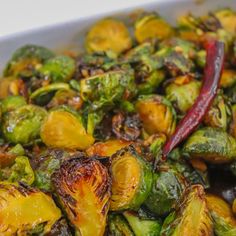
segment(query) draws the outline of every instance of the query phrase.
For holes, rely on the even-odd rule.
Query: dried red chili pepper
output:
[[[210,107],[216,95],[223,67],[224,61],[224,43],[214,40],[210,40],[212,41],[207,42],[206,47],[207,54],[206,59],[206,65],[204,70],[203,83],[200,93],[194,104],[187,113],[184,117],[179,123],[174,133],[166,143],[163,148],[162,155],[163,160],[165,160],[168,154],[179,144],[191,133],[195,130],[202,120]]]

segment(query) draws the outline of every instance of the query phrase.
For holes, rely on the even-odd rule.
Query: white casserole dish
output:
[[[11,35],[6,37],[0,37],[0,71],[1,71],[9,58],[16,49],[21,46],[30,43],[45,46],[54,50],[62,50],[69,49],[82,50],[84,37],[89,26],[98,19],[107,16],[116,16],[127,21],[129,13],[140,8],[142,9],[152,11],[157,11],[162,16],[170,22],[174,23],[177,17],[189,11],[196,15],[203,14],[208,11],[223,7],[230,7],[236,9],[236,0],[165,0],[161,0],[154,3],[144,4],[134,8],[131,7],[123,9],[117,9],[116,11],[108,12],[107,13],[84,18],[79,18],[75,20],[49,26]]]

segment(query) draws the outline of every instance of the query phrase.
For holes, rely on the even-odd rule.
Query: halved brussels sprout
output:
[[[27,104],[24,97],[20,96],[9,96],[7,97],[1,101],[1,111],[3,114],[7,112],[9,112],[18,108],[22,106]]]
[[[7,96],[16,95],[26,96],[27,94],[25,83],[21,79],[13,77],[5,77],[0,79],[0,99],[3,99],[9,97]]]
[[[94,139],[91,135],[87,133],[84,127],[80,116],[74,114],[68,111],[64,110],[55,110],[50,112],[44,121],[41,127],[40,136],[42,140],[47,146],[52,147],[58,148],[79,149],[83,150],[87,148],[94,143]]]
[[[31,101],[36,104],[42,105],[46,105],[52,98],[56,91],[61,91],[59,90],[67,91],[70,89],[69,85],[66,83],[52,83],[54,84],[49,84],[45,86],[39,88],[33,92],[30,96]]]
[[[106,220],[109,206],[110,190],[110,181],[107,169],[99,161],[89,158],[77,157],[72,158],[72,159],[64,161],[58,170],[53,174],[52,178],[55,189],[61,204],[65,211],[67,216],[71,223],[75,228],[77,234],[83,236],[97,235],[102,236],[104,233],[106,225]]]
[[[208,127],[202,128],[197,130],[189,137],[184,145],[183,150],[184,155],[188,156],[191,158],[201,158],[211,163],[225,163],[230,162],[236,158],[236,140],[231,136],[224,131]]]
[[[50,108],[56,107],[62,105],[66,105],[70,107],[75,110],[80,110],[83,104],[83,100],[81,98],[78,93],[71,89],[67,90],[58,90],[55,94],[51,101],[47,104],[47,107]]]
[[[125,219],[122,215],[114,214],[110,214],[109,217],[108,235],[115,236],[134,236],[134,234],[131,229],[129,225]]]
[[[10,112],[5,114],[3,118],[2,129],[3,134],[6,140],[9,142],[13,143],[28,144],[38,138],[39,138],[39,134],[41,125],[47,114],[46,110],[41,107],[33,105],[24,105]]]
[[[6,67],[4,71],[4,75],[6,76],[13,75],[17,75],[19,74],[25,76],[29,76],[31,75],[33,70],[38,66],[39,66],[44,62],[50,58],[54,57],[54,53],[44,47],[36,45],[33,45],[29,44],[17,49],[12,56]]]
[[[183,175],[168,165],[164,165],[162,167],[161,165],[159,172],[155,173],[154,174],[153,179],[153,183],[151,191],[148,196],[144,204],[150,211],[158,215],[164,215],[168,214],[171,210],[175,209],[178,202],[183,194],[184,190],[186,189],[187,183]]]
[[[230,113],[230,109],[227,103],[227,101],[225,97],[223,95],[219,94],[214,100],[213,103],[210,108],[206,114],[204,118],[204,124],[210,127],[217,128],[224,130],[227,130],[228,123],[229,117],[228,117]]]
[[[19,156],[15,158],[15,162],[14,163],[11,167],[1,168],[0,173],[0,179],[5,181],[12,182],[19,182],[19,181],[27,184],[30,185],[34,182],[34,173],[30,164],[29,159],[25,156]]]
[[[181,113],[185,113],[194,103],[199,94],[201,86],[201,82],[193,79],[192,77],[188,75],[183,75],[185,76],[180,76],[178,77],[174,80],[169,83],[165,89],[166,94],[167,98]]]
[[[207,206],[204,190],[201,185],[192,185],[185,194],[183,199],[179,205],[178,211],[172,213],[166,218],[162,227],[161,234],[159,235],[166,236],[181,236],[185,235],[192,236],[200,235],[209,236],[213,235],[213,230],[211,217],[209,212]]]
[[[220,85],[222,88],[226,88],[230,87],[236,83],[236,71],[234,70],[228,69],[224,69],[222,73],[221,79],[220,81]]]
[[[119,150],[125,147],[126,147],[132,143],[127,141],[116,139],[112,140],[110,140],[103,142],[98,142],[93,145],[86,150],[86,152],[90,157],[95,156],[100,156],[102,157],[111,156],[117,152]]]
[[[38,69],[39,72],[43,77],[48,79],[53,82],[66,82],[70,80],[75,72],[76,68],[75,60],[68,56],[62,55],[58,56],[57,56],[46,61],[43,65],[43,66]]]
[[[231,110],[232,114],[232,118],[230,124],[230,133],[235,139],[236,137],[236,104],[234,104],[233,106],[232,104]]]
[[[47,195],[46,194],[35,189],[30,188],[23,185],[16,185],[4,182],[0,182],[0,234],[5,235],[31,235],[32,232],[36,231],[38,235],[45,235],[50,232],[51,229],[55,222],[61,218],[61,211],[57,207],[53,201],[52,198]]]
[[[141,218],[136,212],[126,211],[123,214],[126,219],[127,220],[135,235],[136,236],[156,236],[160,235],[161,227],[161,222],[155,219]]]
[[[214,13],[215,17],[219,20],[222,27],[227,31],[233,34],[235,34],[236,28],[236,14],[232,9],[226,8],[227,9],[222,9],[215,12]]]
[[[149,39],[159,39],[161,40],[169,37],[173,35],[174,31],[172,27],[165,21],[157,15],[155,14],[150,14],[143,17],[142,17],[135,22],[135,27],[134,25],[135,31],[135,37],[138,42],[141,43]]]
[[[163,97],[159,95],[144,95],[139,97],[136,104],[136,108],[142,122],[143,122],[143,126],[145,130],[148,134],[153,134],[161,132],[166,134],[168,136],[172,134],[174,132],[176,124],[176,114],[171,104],[168,100]]]
[[[86,45],[85,45],[88,52],[95,52],[108,51],[110,50],[118,54],[132,47],[132,41],[128,30],[124,24],[120,21],[115,19],[107,18],[97,22],[96,24],[92,26],[87,35],[86,40]]]
[[[35,186],[40,189],[47,191],[52,191],[52,184],[51,177],[54,172],[60,167],[61,163],[69,157],[69,153],[63,150],[57,149],[53,149],[51,150],[49,149],[39,155],[40,156],[34,159],[37,159],[37,162],[35,170],[35,179],[34,186]]]
[[[141,158],[133,147],[130,146],[119,151],[112,157],[111,169],[112,181],[112,188],[111,203],[110,208],[112,211],[116,211],[128,209],[138,209],[142,203],[146,200],[151,189],[152,183],[152,174],[151,167]]]
[[[222,199],[214,195],[206,195],[207,205],[213,219],[214,229],[216,235],[219,236],[232,236],[236,235],[236,220],[229,205]]]
[[[80,94],[83,100],[91,102],[89,109],[96,110],[102,107],[107,106],[111,107],[117,102],[121,102],[121,100],[126,100],[134,96],[136,92],[136,88],[134,80],[134,75],[132,71],[112,71],[107,73],[84,79],[80,80]]]

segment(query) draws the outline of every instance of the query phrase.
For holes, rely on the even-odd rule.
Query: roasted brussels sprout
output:
[[[41,127],[40,136],[42,140],[47,146],[52,147],[58,148],[79,149],[83,150],[87,148],[94,143],[94,139],[91,135],[87,133],[84,127],[80,116],[72,113],[68,111],[58,109],[60,110],[55,110],[50,112],[47,117],[44,121]]]
[[[163,97],[159,95],[144,95],[139,97],[136,104],[136,108],[142,122],[143,122],[143,126],[145,130],[148,134],[154,134],[160,132],[164,133],[168,136],[172,134],[174,132],[176,123],[176,114],[171,104],[168,100]]]
[[[24,105],[26,105],[26,102],[24,97],[20,96],[9,96],[7,97],[1,101],[1,111],[3,114],[7,112],[9,112],[18,108]]]
[[[230,162],[236,158],[236,140],[231,136],[224,131],[208,127],[202,128],[196,131],[189,137],[184,145],[183,149],[183,153],[191,158],[201,158],[211,163],[225,163]]]
[[[218,197],[214,195],[206,195],[207,205],[213,219],[214,229],[216,235],[219,236],[223,236],[223,235],[227,236],[231,236],[236,235],[236,220],[233,215],[232,211],[230,207],[225,201]]]
[[[126,147],[132,143],[130,142],[117,139],[113,139],[115,140],[110,140],[103,142],[98,142],[93,145],[86,150],[86,152],[90,157],[94,156],[98,156],[102,157],[111,156],[117,152],[119,150],[125,147]]]
[[[209,236],[213,235],[213,230],[211,217],[209,212],[207,206],[204,190],[201,185],[192,185],[185,194],[181,202],[177,211],[170,214],[165,220],[160,235],[167,236],[175,235],[176,236],[188,235],[189,236],[202,235]]]
[[[149,14],[142,17],[135,22],[135,27],[134,25],[135,31],[135,37],[138,42],[141,43],[149,39],[159,39],[161,40],[166,38],[169,37],[174,34],[174,30],[173,29],[170,25],[157,15],[155,14]]]
[[[94,25],[92,27],[89,31],[86,37],[86,45],[85,45],[88,52],[94,52],[109,51],[110,50],[118,54],[128,49],[132,46],[132,41],[127,28],[126,27],[121,21],[115,19],[107,18],[100,21],[99,21]]]
[[[50,197],[42,192],[25,186],[21,184],[20,185],[16,185],[4,182],[0,182],[0,203],[0,217],[1,221],[0,228],[0,234],[5,235],[32,235],[31,233],[35,232],[37,236],[38,235],[45,235],[50,232],[51,229],[55,222],[61,218],[61,212]]]
[[[33,45],[29,44],[22,47],[16,50],[9,61],[4,71],[4,75],[6,76],[13,75],[30,76],[32,75],[32,71],[38,66],[39,66],[44,62],[50,58],[51,58],[55,55],[51,51],[46,48],[41,46]]]
[[[34,173],[30,164],[29,159],[25,156],[19,156],[15,158],[14,164],[10,167],[2,168],[0,171],[0,179],[5,181],[5,180],[9,182],[21,182],[30,185],[34,182]]]
[[[133,72],[123,71],[114,71],[110,72],[85,79],[80,80],[80,94],[83,100],[91,102],[90,109],[95,110],[104,107],[109,107],[113,106],[117,102],[121,102],[121,100],[126,100],[131,97],[136,93],[136,89],[134,81],[134,77]]]
[[[236,71],[228,69],[224,69],[222,73],[222,74],[220,82],[220,86],[223,88],[227,88],[233,86],[236,82]]]
[[[9,96],[14,95],[20,95],[26,97],[27,93],[27,90],[24,82],[23,81],[23,80],[13,77],[5,77],[0,79],[0,99],[3,99]]]
[[[136,212],[126,211],[123,214],[126,219],[127,220],[135,235],[136,236],[158,236],[160,233],[161,227],[161,222],[155,219],[141,218]]]
[[[83,236],[97,235],[102,236],[104,233],[106,225],[106,221],[109,204],[110,192],[110,181],[107,169],[98,161],[88,158],[74,158],[64,161],[60,167],[60,169],[55,172],[52,177],[55,190],[62,205],[71,223],[75,228],[77,234]],[[91,218],[93,223],[91,225]]]
[[[31,101],[36,104],[41,105],[45,105],[49,103],[49,102],[53,97],[56,91],[69,91],[70,89],[69,85],[66,83],[53,83],[39,88],[33,92],[30,96]]]
[[[54,172],[60,167],[61,163],[69,157],[69,153],[63,150],[57,149],[50,149],[52,150],[47,150],[40,154],[37,158],[37,162],[35,170],[35,177],[34,186],[38,187],[40,189],[47,191],[53,191],[51,177]]]
[[[194,80],[191,76],[187,75],[183,75],[185,76],[180,76],[178,77],[174,80],[169,83],[165,89],[166,94],[167,98],[177,109],[179,111],[184,114],[193,104],[195,100],[198,96],[200,91],[201,83],[200,81]]]
[[[153,179],[153,183],[151,191],[148,196],[144,204],[150,211],[158,215],[165,215],[167,214],[172,210],[176,208],[178,202],[183,194],[184,190],[186,189],[187,183],[185,179],[182,174],[177,171],[166,164],[159,168],[161,168],[158,173],[154,173]]]
[[[214,100],[213,104],[212,105],[207,113],[204,118],[204,121],[205,125],[210,126],[208,127],[218,128],[226,131],[227,129],[229,119],[230,111],[229,104],[227,104],[227,99],[222,96],[224,95],[219,94]]]
[[[43,77],[48,79],[53,82],[66,82],[70,80],[75,72],[76,67],[75,62],[75,60],[68,56],[62,55],[61,56],[57,56],[48,60],[44,63],[42,67],[40,67],[38,71]]]
[[[109,224],[108,235],[113,236],[134,236],[134,234],[131,229],[129,225],[122,215],[114,214],[110,214],[109,217]]]
[[[75,90],[69,89],[71,90],[58,90],[55,94],[52,99],[47,105],[48,108],[52,108],[57,107],[61,105],[65,105],[70,107],[75,110],[80,110],[83,104],[83,101],[79,95],[79,94],[74,91]]]
[[[138,154],[133,146],[129,146],[117,152],[112,158],[111,168],[112,182],[112,188],[111,203],[110,208],[112,211],[116,211],[128,209],[138,209],[142,203],[146,200],[151,189],[152,183],[152,173],[151,168]]]
[[[28,144],[38,138],[39,138],[39,134],[41,125],[43,121],[47,114],[46,110],[38,106],[32,105],[25,105],[5,114],[3,118],[2,127],[2,131],[4,136],[7,141],[13,143]]]

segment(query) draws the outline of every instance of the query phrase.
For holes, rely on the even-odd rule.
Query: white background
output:
[[[78,18],[98,13],[103,13],[107,11],[133,6],[138,6],[138,5],[150,2],[156,2],[161,0],[0,0],[0,36],[7,35],[18,32],[55,23]]]

